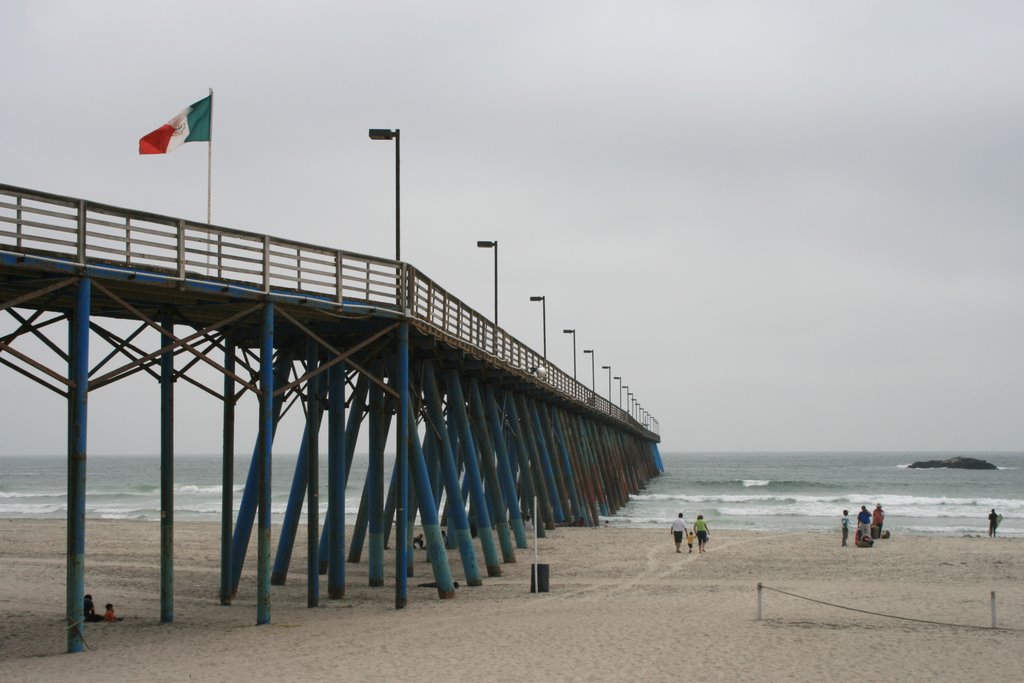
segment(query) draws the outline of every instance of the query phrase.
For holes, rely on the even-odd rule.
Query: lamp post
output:
[[[628,390],[628,386],[626,386],[627,391],[626,392],[626,410],[630,417],[632,416],[631,410],[632,392]]]
[[[543,340],[543,356],[546,361],[546,297],[542,295],[540,296],[531,296],[530,301],[534,302],[538,301],[542,303],[542,318]]]
[[[621,409],[622,386],[621,376],[616,376],[612,378],[619,381],[619,396],[617,406]]]
[[[611,380],[612,382],[611,365],[606,365],[601,368],[608,370],[608,395],[609,411],[610,415],[612,411],[611,394]]]
[[[564,329],[563,333],[567,334],[571,334],[573,338],[573,377],[575,381],[577,377],[577,363],[576,340],[576,329]]]
[[[596,394],[594,387],[595,387],[595,372],[594,353],[594,349],[584,349],[582,352],[585,354],[590,354],[591,358],[592,370],[592,382],[591,387],[592,391],[592,395]]]
[[[494,248],[494,323],[496,329],[498,325],[498,241],[476,241],[479,248]]]
[[[396,261],[401,261],[400,252],[400,130],[380,129],[369,129],[369,138],[375,140],[395,140],[395,181],[396,211],[395,209],[396,226],[395,237],[396,235],[395,257]]]

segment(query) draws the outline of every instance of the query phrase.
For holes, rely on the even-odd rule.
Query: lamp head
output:
[[[575,334],[575,329],[565,329],[564,328],[563,333],[570,334]]]
[[[529,301],[533,301],[535,302],[540,301],[544,301],[545,300],[545,296],[531,296]]]
[[[369,138],[375,140],[391,140],[396,137],[397,131],[393,131],[389,129],[369,129]]]
[[[497,241],[486,241],[482,240],[477,242],[477,246],[481,248],[492,248],[497,246]]]

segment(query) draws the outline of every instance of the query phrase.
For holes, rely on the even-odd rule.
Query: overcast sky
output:
[[[207,145],[190,143],[165,156],[138,156],[138,139],[214,88],[213,223],[384,257],[394,256],[394,152],[392,143],[368,140],[367,128],[402,129],[402,257],[481,312],[492,315],[492,252],[476,248],[476,240],[499,240],[501,326],[539,351],[542,346],[541,308],[529,296],[547,296],[548,358],[572,373],[572,339],[561,330],[575,327],[579,349],[595,348],[598,391],[607,392],[609,364],[660,423],[663,451],[800,450],[1021,450],[1024,442],[1024,5],[1018,2],[288,2],[6,1],[0,23],[0,63],[4,64],[4,105],[0,109],[0,182],[191,219],[206,219]],[[159,444],[159,386],[141,379],[90,396],[90,453],[157,452]],[[62,453],[66,447],[63,400],[0,367],[0,453]],[[221,444],[216,402],[182,387],[178,397],[177,447],[180,452],[215,453]],[[590,384],[590,358],[579,354],[578,377]],[[279,449],[295,451],[300,441],[292,427]],[[254,406],[238,419],[256,424]]]

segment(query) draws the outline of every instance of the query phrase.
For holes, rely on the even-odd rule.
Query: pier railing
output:
[[[597,412],[654,436],[658,433],[637,421],[628,413],[546,361],[541,355],[502,329],[407,263],[299,242],[0,184],[0,250],[82,266],[144,272],[168,280],[222,282],[258,293],[317,300],[327,304],[360,305],[404,315],[419,328],[459,348],[470,350],[505,370],[523,376]]]

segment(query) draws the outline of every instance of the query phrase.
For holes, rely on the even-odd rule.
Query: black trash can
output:
[[[879,539],[881,535],[881,530],[878,526],[872,525],[870,529],[871,531],[871,539]]]
[[[531,593],[542,592],[549,592],[549,564],[533,564],[531,567]]]

